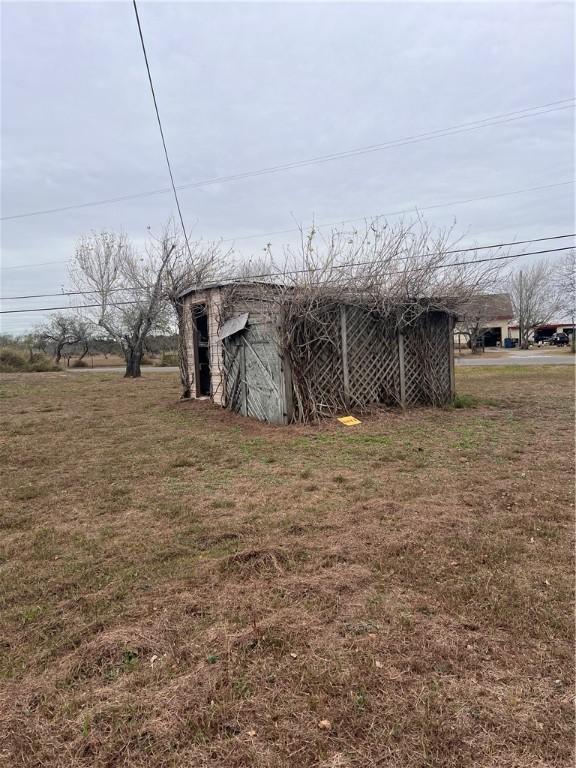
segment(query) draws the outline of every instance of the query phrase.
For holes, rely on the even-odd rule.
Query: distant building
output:
[[[541,342],[545,343],[557,332],[565,332],[570,338],[575,331],[575,327],[572,323],[566,322],[552,322],[536,326],[529,334],[529,338],[535,343]],[[519,339],[519,327],[517,324],[509,325],[508,333],[510,338],[515,339]]]
[[[514,318],[511,299],[508,293],[500,294],[487,294],[476,296],[459,309],[458,316],[454,331],[455,343],[460,348],[469,346],[475,342],[486,347],[504,346],[504,340],[509,336],[508,329]]]

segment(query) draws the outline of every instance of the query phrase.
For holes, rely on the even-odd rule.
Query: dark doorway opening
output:
[[[209,396],[211,393],[211,380],[209,350],[208,317],[206,305],[202,304],[194,307],[195,346],[196,360],[196,369],[197,373],[196,384],[197,396]]]
[[[483,329],[483,339],[485,347],[497,347],[502,346],[502,332],[500,327],[491,327]]]

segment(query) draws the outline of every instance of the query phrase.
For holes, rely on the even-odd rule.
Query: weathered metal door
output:
[[[275,329],[269,323],[259,325],[249,325],[223,340],[226,383],[227,407],[236,412],[272,423],[286,423],[288,419],[286,400],[286,390],[282,360],[276,339]]]

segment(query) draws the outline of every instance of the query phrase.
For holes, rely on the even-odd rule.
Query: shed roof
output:
[[[181,292],[177,298],[183,298],[191,294],[203,292],[209,290],[216,290],[230,286],[251,287],[274,289],[281,289],[289,293],[297,290],[297,286],[289,286],[268,281],[247,278],[245,279],[234,279],[217,281],[190,286]],[[412,304],[417,304],[431,311],[443,312],[454,316],[458,313],[450,306],[454,302],[445,298],[437,297],[427,297],[423,296],[409,300],[393,297],[387,302],[382,296],[382,307],[387,303],[389,307],[403,308]],[[330,301],[335,300],[344,304],[353,303],[371,303],[375,300],[372,294],[353,289],[346,291],[340,289],[334,289],[329,285],[323,286],[319,284],[317,297]]]
[[[467,318],[483,318],[487,320],[510,320],[514,318],[514,313],[510,295],[507,293],[499,294],[485,294],[474,297],[471,300],[460,306],[458,313],[460,319]]]
[[[265,281],[261,281],[247,278],[248,279],[234,279],[222,280],[190,286],[183,290],[178,296],[178,298],[183,298],[189,294],[209,290],[217,289],[229,286],[260,286],[277,287],[277,284]]]

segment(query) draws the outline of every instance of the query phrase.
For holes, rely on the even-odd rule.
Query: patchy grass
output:
[[[453,406],[458,409],[467,408],[473,407],[478,404],[478,399],[472,395],[467,393],[456,393],[453,402]]]
[[[5,375],[0,385],[2,404],[0,540],[0,755],[10,766],[70,768],[115,766],[268,768],[461,767],[535,768],[572,765],[572,598],[573,372],[570,367],[464,368],[457,371],[460,409],[381,411],[351,430],[332,420],[317,427],[271,427],[233,416],[205,402],[178,404],[177,376],[161,373],[132,382],[111,373]]]

